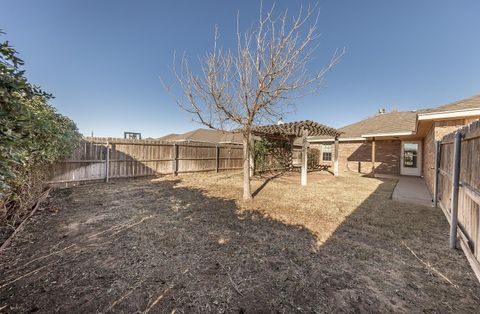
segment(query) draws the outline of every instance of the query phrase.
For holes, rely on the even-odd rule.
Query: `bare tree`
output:
[[[237,14],[237,49],[223,50],[218,47],[218,29],[215,28],[213,50],[200,59],[201,70],[195,74],[184,55],[178,63],[174,58],[173,72],[180,86],[182,94],[177,100],[177,104],[183,109],[195,116],[194,120],[210,128],[220,130],[238,129],[243,135],[244,160],[243,164],[244,190],[243,199],[252,199],[250,184],[250,154],[252,139],[252,129],[257,125],[267,122],[272,123],[292,109],[293,100],[318,91],[327,72],[338,63],[343,53],[336,51],[324,68],[312,71],[306,67],[314,57],[318,46],[319,33],[317,28],[319,13],[318,5],[300,11],[298,16],[289,17],[287,10],[279,15],[274,15],[274,6],[267,12],[263,12],[261,4],[258,23],[245,33],[240,33]]]

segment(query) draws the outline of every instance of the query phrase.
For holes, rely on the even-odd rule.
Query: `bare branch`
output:
[[[219,35],[218,29],[215,25],[213,50],[200,59],[200,75],[195,74],[190,67],[184,54],[178,65],[174,62],[173,71],[183,96],[177,99],[177,104],[187,112],[194,114],[196,121],[210,128],[225,130],[235,128],[250,129],[256,124],[282,116],[292,108],[292,101],[309,94],[320,92],[326,73],[338,64],[345,51],[336,52],[324,67],[316,71],[311,71],[308,66],[315,56],[318,46],[319,35],[317,28],[320,12],[318,3],[305,9],[301,8],[297,15],[288,20],[288,11],[275,15],[275,6],[264,13],[262,2],[256,27],[241,33],[240,28],[240,14],[237,12],[237,46],[235,51],[220,49],[218,45]],[[171,90],[163,81],[164,89]]]
[[[213,129],[222,130],[241,129],[244,136],[244,145],[250,145],[251,129],[257,125],[267,122],[271,122],[296,108],[293,101],[310,94],[320,92],[326,73],[338,64],[345,51],[336,51],[324,67],[315,71],[308,68],[316,55],[320,35],[317,28],[320,10],[318,3],[305,9],[301,7],[298,14],[290,19],[287,9],[280,14],[275,14],[275,5],[265,13],[261,2],[257,25],[242,33],[240,29],[240,15],[238,11],[236,24],[237,30],[236,36],[237,42],[234,50],[222,50],[219,46],[219,30],[215,25],[213,50],[199,59],[200,70],[196,71],[192,70],[184,54],[178,63],[174,58],[173,72],[182,95],[176,99],[178,106],[187,112],[193,114],[195,121]],[[162,83],[166,89],[171,90],[166,84]]]

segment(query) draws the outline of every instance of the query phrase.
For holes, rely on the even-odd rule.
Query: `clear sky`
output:
[[[248,27],[258,15],[258,2],[243,0],[177,0],[173,1],[65,0],[0,0],[0,28],[8,34],[0,38],[9,40],[26,62],[27,77],[56,96],[52,103],[62,113],[75,120],[82,133],[103,136],[123,136],[123,130],[142,132],[144,137],[156,137],[173,132],[185,132],[198,127],[187,113],[181,111],[162,87],[158,76],[168,78],[174,51],[185,52],[193,61],[212,47],[214,25],[218,24],[221,34],[221,46],[228,48],[233,44],[237,11],[239,9],[242,27]],[[297,112],[285,118],[286,121],[310,119],[336,127],[340,127],[371,115],[381,108],[406,110],[440,105],[480,93],[480,1],[476,0],[321,0],[320,30],[322,35],[316,61],[310,65],[319,68],[336,49],[346,47],[346,53],[340,65],[330,72],[322,92],[297,101]],[[277,0],[277,7],[297,12],[299,5],[308,2],[295,0],[287,1]],[[264,6],[269,7],[273,1],[264,0]]]

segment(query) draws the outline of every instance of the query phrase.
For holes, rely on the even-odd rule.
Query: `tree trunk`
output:
[[[250,132],[245,132],[243,135],[243,154],[244,158],[243,167],[243,198],[244,200],[248,200],[252,199],[250,183],[250,139],[251,135]]]

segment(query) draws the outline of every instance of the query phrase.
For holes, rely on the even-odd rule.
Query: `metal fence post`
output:
[[[458,199],[459,185],[460,169],[461,147],[461,143],[462,135],[459,131],[455,134],[454,145],[453,170],[452,177],[452,187],[451,210],[451,214],[450,237],[450,249],[456,249],[457,236],[458,214]]]
[[[178,146],[175,142],[173,145],[173,151],[172,168],[172,172],[175,177],[178,173]]]
[[[434,192],[433,207],[438,207],[438,201],[439,181],[439,176],[440,160],[441,156],[440,152],[441,142],[437,140],[435,143],[435,166],[434,187]]]
[[[105,169],[105,182],[107,182],[108,184],[109,178],[109,158],[110,160],[109,153],[110,149],[109,148],[109,143],[107,140],[106,145],[106,152]]]

